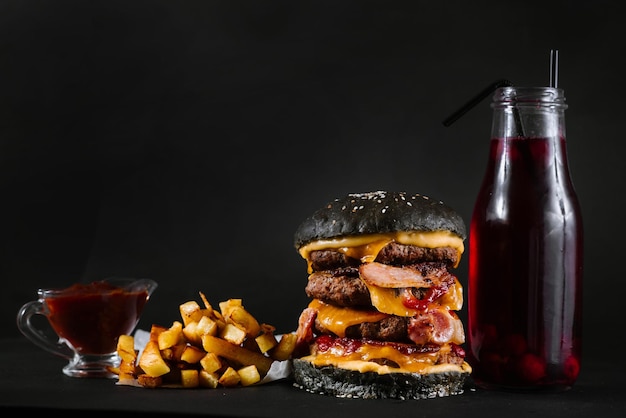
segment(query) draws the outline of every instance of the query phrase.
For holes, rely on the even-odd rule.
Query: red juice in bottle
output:
[[[496,91],[494,98],[494,118],[487,167],[470,222],[469,247],[468,322],[468,359],[473,369],[472,376],[478,387],[527,390],[546,389],[566,389],[575,383],[580,369],[581,352],[583,247],[582,221],[578,200],[569,174],[563,115],[565,107],[562,90],[551,88],[521,88],[507,87]]]

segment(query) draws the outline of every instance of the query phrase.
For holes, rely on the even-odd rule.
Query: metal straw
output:
[[[558,50],[553,49],[550,53],[550,87],[558,88]]]

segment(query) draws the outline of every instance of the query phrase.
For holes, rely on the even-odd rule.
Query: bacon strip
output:
[[[443,344],[447,343],[462,344],[465,342],[465,336],[463,326],[459,318],[455,313],[443,308],[426,311],[410,319],[408,326],[408,330],[409,338],[418,345],[430,343]]]
[[[308,344],[312,342],[314,338],[313,331],[313,327],[317,314],[317,310],[312,308],[305,308],[301,314],[299,318],[298,325],[296,332],[297,339],[296,346],[303,346]]]
[[[367,284],[385,288],[405,288],[409,287],[424,288],[430,288],[433,284],[432,279],[425,277],[416,269],[408,267],[396,267],[376,262],[362,264],[359,268],[361,279]]]

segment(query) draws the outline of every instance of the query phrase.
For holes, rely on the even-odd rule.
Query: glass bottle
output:
[[[567,157],[564,112],[567,107],[562,89],[547,87],[501,87],[495,91],[492,104],[493,118],[487,168],[474,208],[470,225],[469,248],[468,321],[469,361],[473,368],[472,376],[477,386],[488,389],[561,390],[571,387],[579,375],[581,356],[583,252],[583,224],[578,200],[570,176]]]

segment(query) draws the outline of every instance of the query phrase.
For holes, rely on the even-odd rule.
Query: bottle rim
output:
[[[526,87],[506,86],[496,89],[494,93],[492,107],[508,106],[541,105],[556,106],[566,109],[564,90],[560,88],[548,87]]]

